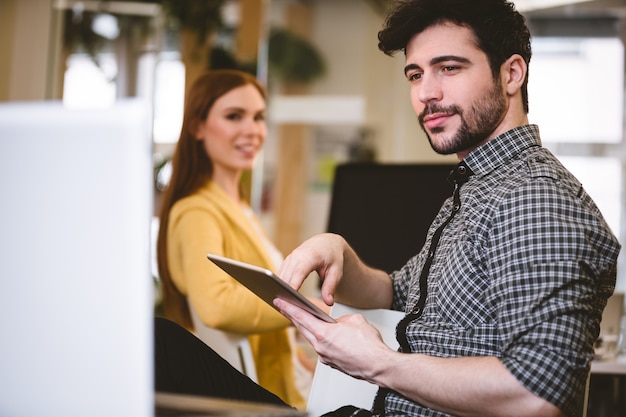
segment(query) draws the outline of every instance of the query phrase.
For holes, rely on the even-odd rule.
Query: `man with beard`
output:
[[[402,268],[389,275],[364,264],[341,236],[326,234],[309,239],[287,257],[278,274],[297,289],[312,270],[323,278],[322,297],[329,306],[335,301],[361,308],[390,308],[407,313],[396,329],[401,352],[389,350],[375,330],[359,316],[347,316],[330,325],[281,300],[274,302],[312,344],[324,363],[381,387],[374,405],[374,414],[425,416],[581,416],[586,382],[594,352],[602,311],[615,286],[616,261],[620,246],[594,204],[578,182],[541,143],[538,126],[528,124],[527,71],[531,56],[530,35],[523,17],[505,0],[408,0],[394,5],[379,36],[379,48],[387,54],[404,51],[412,105],[433,149],[440,154],[456,154],[460,163],[450,177],[456,183],[453,197],[445,202],[430,228],[424,248]]]
[[[400,349],[396,352],[384,344],[378,332],[361,315],[347,315],[331,325],[284,301],[274,302],[314,347],[323,363],[381,387],[371,410],[339,409],[333,415],[371,414],[389,416],[581,416],[586,383],[602,313],[615,284],[617,256],[621,248],[599,211],[580,184],[541,143],[538,126],[528,124],[527,71],[531,56],[530,35],[523,16],[506,0],[403,0],[392,7],[379,38],[379,48],[388,55],[402,50],[406,60],[404,72],[409,84],[411,103],[434,150],[442,154],[456,154],[460,163],[450,176],[456,187],[432,223],[423,249],[399,270],[389,274],[365,265],[341,236],[326,233],[308,239],[284,260],[278,275],[298,289],[313,270],[322,278],[322,299],[330,306],[336,301],[359,308],[386,308],[406,312],[396,329]]]

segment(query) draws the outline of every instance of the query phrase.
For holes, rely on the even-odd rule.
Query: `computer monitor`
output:
[[[153,309],[154,287],[150,273],[150,225],[152,209],[152,158],[148,107],[144,102],[129,100],[103,110],[67,110],[58,102],[0,103],[0,275],[2,279],[0,294],[0,387],[0,415],[16,417],[47,416],[122,416],[145,417],[154,415],[153,360]]]
[[[420,250],[424,243],[428,228],[445,199],[453,194],[453,185],[446,180],[448,175],[455,165],[449,164],[400,164],[349,163],[338,165],[335,172],[327,231],[342,235],[366,263],[389,272],[398,269]]]

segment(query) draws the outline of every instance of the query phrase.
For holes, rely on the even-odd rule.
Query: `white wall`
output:
[[[447,158],[443,158],[432,151],[425,136],[420,128],[410,104],[408,92],[408,84],[403,75],[404,57],[401,53],[393,57],[386,56],[378,48],[377,32],[383,27],[383,16],[379,15],[364,0],[344,0],[340,1],[317,1],[315,7],[313,41],[325,57],[328,67],[328,76],[314,84],[312,90],[312,94],[360,94],[365,96],[367,126],[375,130],[380,161],[385,162],[445,162]]]
[[[379,51],[377,34],[383,25],[383,18],[364,0],[319,0],[314,3],[312,41],[324,57],[327,67],[326,76],[311,85],[310,94],[317,95],[363,96],[366,106],[364,127],[373,129],[379,162],[400,163],[421,162],[446,163],[456,160],[454,156],[444,157],[436,154],[431,148],[417,121],[409,100],[409,86],[403,74],[404,58],[402,52],[391,58]],[[308,189],[305,215],[306,223],[301,240],[326,230],[330,190]],[[280,23],[280,8],[289,2],[279,0],[272,3],[272,20]],[[266,148],[268,153],[266,163],[275,164],[274,145],[271,138]],[[311,133],[311,141],[316,140]]]

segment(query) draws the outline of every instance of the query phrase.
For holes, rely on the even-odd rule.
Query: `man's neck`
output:
[[[503,120],[493,132],[487,136],[487,138],[478,144],[469,149],[457,152],[457,158],[459,162],[463,160],[467,155],[477,148],[481,146],[504,133],[509,131],[515,128],[529,124],[528,118],[526,114],[522,112],[522,113],[517,115],[517,117],[506,117],[510,115],[508,112]]]

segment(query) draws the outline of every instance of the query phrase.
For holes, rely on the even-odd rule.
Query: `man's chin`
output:
[[[451,150],[442,150],[434,148],[432,148],[437,154],[442,155],[450,155],[455,154],[458,152]]]
[[[435,142],[432,137],[429,133],[426,133],[431,147],[433,151],[440,155],[449,155],[457,153],[459,151],[455,148],[450,146],[442,146],[442,145]]]

